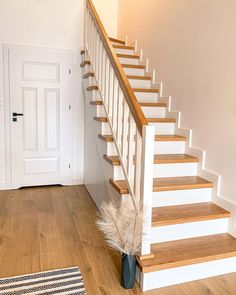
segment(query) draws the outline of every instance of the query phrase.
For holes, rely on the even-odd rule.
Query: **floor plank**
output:
[[[12,276],[70,266],[79,266],[83,274],[88,295],[138,295],[142,294],[137,284],[134,290],[128,291],[121,288],[119,283],[120,275],[120,256],[106,247],[101,234],[97,229],[94,223],[97,211],[94,204],[84,186],[76,186],[72,187],[56,187],[32,188],[13,191],[0,191],[0,277]],[[144,293],[150,295],[234,295],[236,286],[236,273],[165,288]]]

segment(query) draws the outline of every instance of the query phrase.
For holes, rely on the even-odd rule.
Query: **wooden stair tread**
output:
[[[122,67],[127,68],[143,69],[145,69],[145,66],[143,65],[139,65],[125,64],[121,64]]]
[[[186,141],[187,139],[187,137],[176,135],[155,135],[155,141]],[[112,135],[101,135],[100,133],[99,137],[100,139],[109,138],[109,141],[113,142],[113,138]]]
[[[222,208],[213,203],[208,203],[203,203],[183,205],[172,206],[153,208],[152,213],[152,226],[163,226],[183,223],[190,222],[202,221],[221,218],[230,218],[230,213]]]
[[[90,101],[90,105],[103,105],[103,102],[101,100],[98,100],[94,101]]]
[[[131,75],[127,75],[127,78],[133,80],[150,80],[151,82],[152,78],[153,77],[145,76],[139,76]]]
[[[125,41],[118,39],[110,37],[109,36],[109,40],[112,42],[120,43],[121,44],[125,45]]]
[[[152,253],[154,256],[153,258],[140,261],[138,258],[138,265],[142,272],[150,272],[178,267],[193,264],[207,262],[236,256],[236,239],[228,234],[220,234],[208,236],[175,241],[169,242],[165,242],[152,245]]]
[[[88,88],[85,90],[90,91],[98,90],[98,86],[94,85],[87,87]]]
[[[150,89],[146,88],[133,88],[133,91],[136,92],[152,93],[159,93],[159,89],[149,88]]]
[[[173,177],[155,178],[153,181],[153,187],[155,192],[163,191],[180,190],[190,189],[205,188],[213,188],[213,183],[202,178],[197,176],[187,176],[183,177]]]
[[[119,166],[121,165],[120,161],[119,156],[113,156],[103,155],[103,158],[109,163],[114,166]]]
[[[113,48],[120,49],[134,50],[135,49],[134,46],[120,45],[113,44]]]
[[[154,155],[154,164],[163,164],[182,163],[191,163],[198,162],[199,160],[198,158],[185,154],[165,154],[161,155]],[[120,164],[119,156],[115,155],[116,156],[112,155],[113,156],[104,155],[103,158],[112,165],[115,166],[119,166]]]
[[[136,59],[140,59],[140,56],[132,54],[118,54],[116,55],[120,58],[129,58]]]
[[[187,141],[187,137],[178,135],[155,135],[155,141]]]
[[[80,64],[81,69],[83,67],[85,67],[85,65],[89,65],[92,63],[90,61],[86,60],[84,61]]]
[[[183,177],[176,177],[154,178],[153,181],[153,192],[167,191],[176,190],[185,190],[189,189],[208,188],[213,188],[213,183],[206,180],[197,176],[187,176]],[[129,192],[126,180],[116,180],[110,179],[110,182],[117,191],[121,194],[128,194]]]
[[[116,181],[112,179],[109,180],[109,181],[112,186],[121,194],[129,194],[129,192],[126,180],[116,180]]]
[[[114,140],[113,141],[113,136],[111,135],[105,135],[99,134],[98,137],[99,138],[104,141],[107,142],[113,142]]]
[[[160,164],[177,163],[188,163],[199,162],[199,159],[196,157],[190,155],[184,154],[159,154],[154,156],[154,163]]]
[[[147,121],[150,123],[175,123],[176,121],[176,119],[174,118],[147,118]]]
[[[145,102],[141,102],[138,104],[142,107],[167,107],[167,103],[151,103]]]
[[[94,117],[94,120],[100,122],[108,122],[107,118],[105,117]]]
[[[85,73],[83,76],[84,79],[86,79],[90,77],[94,77],[94,73],[92,72],[87,72],[89,73]]]

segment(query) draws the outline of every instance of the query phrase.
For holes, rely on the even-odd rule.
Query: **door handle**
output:
[[[22,113],[18,113],[14,112],[12,113],[13,117],[22,116],[24,115]]]
[[[20,116],[24,116],[22,115],[24,114],[20,113],[13,112],[12,115],[13,116],[12,120],[13,122],[17,122],[17,117]]]

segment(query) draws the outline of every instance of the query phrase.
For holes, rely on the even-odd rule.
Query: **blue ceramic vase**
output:
[[[133,289],[135,281],[136,273],[136,256],[134,255],[130,255],[122,253],[122,266],[121,283],[122,287],[126,289]]]

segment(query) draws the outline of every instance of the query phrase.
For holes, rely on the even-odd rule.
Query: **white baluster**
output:
[[[108,57],[106,55],[106,63],[105,78],[105,85],[106,83],[105,90],[105,101],[104,105],[108,111],[108,103],[109,91],[109,87],[110,71],[110,62]]]
[[[134,191],[134,164],[135,146],[134,138],[135,134],[135,123],[131,113],[130,112],[129,119],[129,123],[128,142],[128,162],[127,173],[129,177],[131,187]]]
[[[113,130],[116,135],[117,125],[117,109],[118,93],[118,81],[116,77],[116,75],[114,81],[113,98],[113,105],[112,120]]]
[[[141,248],[141,255],[147,255],[151,253],[151,238],[152,216],[152,199],[153,177],[153,168],[154,150],[154,146],[155,126],[143,126],[142,137],[142,161],[141,166],[142,164],[141,179],[141,197],[142,205],[144,209],[146,217],[145,222],[143,228],[143,240]]]
[[[101,62],[102,66],[101,67],[101,91],[102,95],[104,95],[105,85],[105,50],[103,46],[101,47],[102,52],[101,57],[102,55]]]
[[[101,49],[102,45],[102,41],[99,35],[98,36],[98,74],[97,78],[98,84],[98,88],[99,86],[101,90],[101,70],[102,64],[101,53],[102,47]]]
[[[123,108],[123,112],[122,125],[123,125],[122,132],[122,150],[121,152],[125,167],[127,164],[127,155],[128,137],[128,121],[129,111],[128,106],[126,101],[124,100]]]
[[[118,93],[117,108],[117,128],[116,133],[117,143],[120,148],[122,137],[121,139],[122,131],[122,110],[123,102],[124,98],[122,90],[119,85],[118,89]]]
[[[109,89],[109,96],[108,100],[109,102],[108,104],[109,118],[112,118],[113,108],[113,97],[114,91],[113,93],[114,87],[114,71],[111,65],[110,66],[110,72]]]
[[[140,197],[140,193],[141,175],[141,170],[142,148],[142,139],[140,133],[139,133],[137,128],[136,127],[135,142],[135,148],[134,167],[134,192],[135,196],[138,201],[139,205],[141,202]]]

